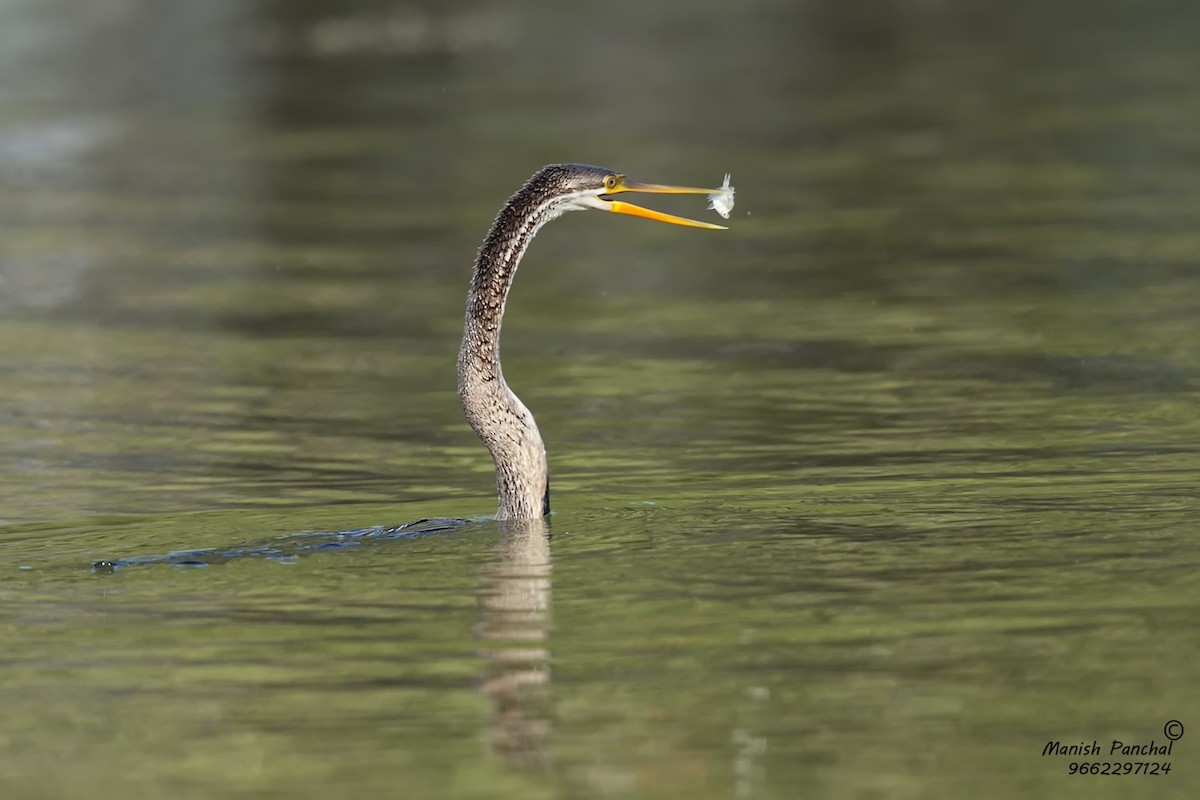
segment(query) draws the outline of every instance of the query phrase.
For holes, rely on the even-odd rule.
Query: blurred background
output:
[[[619,1],[587,10],[540,4],[348,2],[9,2],[0,7],[0,204],[5,232],[0,245],[0,343],[11,401],[0,423],[9,443],[0,518],[25,521],[92,511],[182,510],[240,501],[242,481],[261,477],[263,462],[195,502],[150,486],[182,476],[217,481],[239,460],[250,428],[324,471],[328,457],[389,437],[410,445],[475,447],[449,395],[462,292],[476,244],[501,201],[541,164],[557,161],[595,162],[646,180],[715,184],[729,170],[741,192],[734,234],[719,239],[571,218],[539,241],[537,274],[518,282],[508,348],[519,374],[522,357],[578,364],[603,352],[574,353],[581,326],[666,327],[648,338],[657,344],[729,330],[733,348],[795,348],[762,329],[763,313],[789,316],[810,341],[850,340],[894,314],[878,333],[895,346],[914,325],[949,326],[959,340],[1071,339],[1082,314],[1116,336],[1103,346],[1014,354],[992,368],[1066,379],[1193,384],[1176,357],[1194,365],[1196,165],[1194,67],[1187,3],[946,3],[929,0],[863,3],[696,3],[687,8]],[[302,387],[325,381],[317,415],[356,415],[364,437],[317,451],[307,409],[287,408],[284,419],[256,420],[264,402],[293,387],[283,366],[324,357]],[[169,440],[149,439],[144,414],[165,403]],[[409,423],[387,418],[436,387],[438,396]],[[423,453],[418,473],[382,474],[381,498],[429,467]],[[350,386],[343,372],[356,366],[388,385]],[[822,332],[814,317],[844,318],[850,331]],[[1141,349],[1130,341],[1149,327],[1162,336]],[[1111,360],[1132,347],[1146,357],[1135,365]],[[373,477],[356,466],[354,492]],[[686,298],[695,301],[674,315],[666,305]],[[1040,307],[1047,291],[1064,302]]]
[[[1180,0],[931,0],[557,3],[366,0],[0,0],[0,709],[0,795],[7,797],[323,797],[377,792],[408,797],[1014,797],[1194,797],[1185,737],[1170,777],[1079,778],[1041,752],[1047,741],[1160,740],[1167,719],[1194,720],[1195,606],[1200,367],[1199,6]],[[518,276],[505,326],[505,374],[541,423],[555,487],[554,544],[512,541],[486,523],[468,533],[313,553],[295,534],[494,512],[492,463],[458,412],[453,366],[472,258],[497,208],[538,167],[563,160],[598,164],[646,181],[716,186],[728,171],[739,194],[728,232],[708,234],[601,215],[570,215],[541,232]],[[94,575],[92,561],[281,541],[296,544],[287,559],[240,558],[195,571],[159,565]],[[702,200],[651,198],[653,207],[698,218]]]

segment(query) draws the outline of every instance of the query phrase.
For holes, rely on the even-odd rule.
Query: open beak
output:
[[[607,200],[607,207],[609,211],[677,225],[714,230],[725,230],[726,226],[707,223],[652,210],[633,204],[617,200]],[[627,192],[633,192],[659,194],[698,194],[707,195],[720,190],[712,189],[643,183],[623,180],[611,190],[603,193],[607,196]]]

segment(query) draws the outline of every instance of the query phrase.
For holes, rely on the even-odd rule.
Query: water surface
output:
[[[1199,520],[1200,250],[1194,8],[1187,4],[1041,3],[693,3],[689,17],[626,1],[577,11],[557,4],[90,3],[9,2],[0,41],[0,527],[0,796],[25,798],[508,797],[1194,797]],[[481,518],[494,511],[491,463],[456,409],[454,362],[470,260],[496,207],[536,167],[565,159],[605,164],[643,180],[714,184],[729,170],[739,191],[730,232],[714,234],[576,213],[544,230],[521,269],[505,326],[505,375],[537,416],[548,444],[556,509],[547,529],[504,531],[486,520],[420,538],[362,537],[327,550],[300,536],[438,517]],[[1048,740],[1159,742],[1170,719],[1184,722],[1168,776],[1068,776],[1069,758],[1041,756]],[[99,572],[92,562],[266,546],[287,552]],[[697,201],[653,205],[699,216]]]

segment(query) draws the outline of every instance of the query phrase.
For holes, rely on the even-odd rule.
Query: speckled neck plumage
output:
[[[556,188],[568,167],[553,164],[534,175],[500,210],[477,255],[466,307],[466,318],[458,362],[458,386],[460,400],[467,420],[489,449],[495,463],[498,497],[498,520],[539,519],[550,511],[547,461],[543,441],[532,414],[506,384],[500,365],[499,342],[506,300],[522,256],[541,226],[569,209],[556,202]]]

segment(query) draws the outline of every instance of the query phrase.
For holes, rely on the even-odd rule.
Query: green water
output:
[[[690,3],[688,12],[648,4],[211,2],[10,2],[0,29],[0,694],[0,798],[665,798],[1194,797],[1199,788],[1200,416],[1200,106],[1196,8],[1186,3]],[[705,185],[732,171],[739,199],[727,233],[711,233],[575,213],[542,231],[520,271],[505,324],[505,376],[537,416],[549,449],[555,512],[547,530],[502,531],[489,521],[422,538],[377,540],[282,560],[245,556],[204,568],[145,566],[95,574],[93,561],[298,540],[296,534],[493,512],[491,461],[456,409],[454,362],[471,257],[497,206],[537,166],[565,159],[603,164],[643,180]],[[1071,761],[1170,761],[1168,776],[1068,776]],[[1170,757],[1107,757],[1111,740],[1162,744],[1169,719],[1186,726]],[[1042,756],[1053,741],[1100,743],[1100,757]],[[702,217],[702,204],[686,198],[654,207]]]

